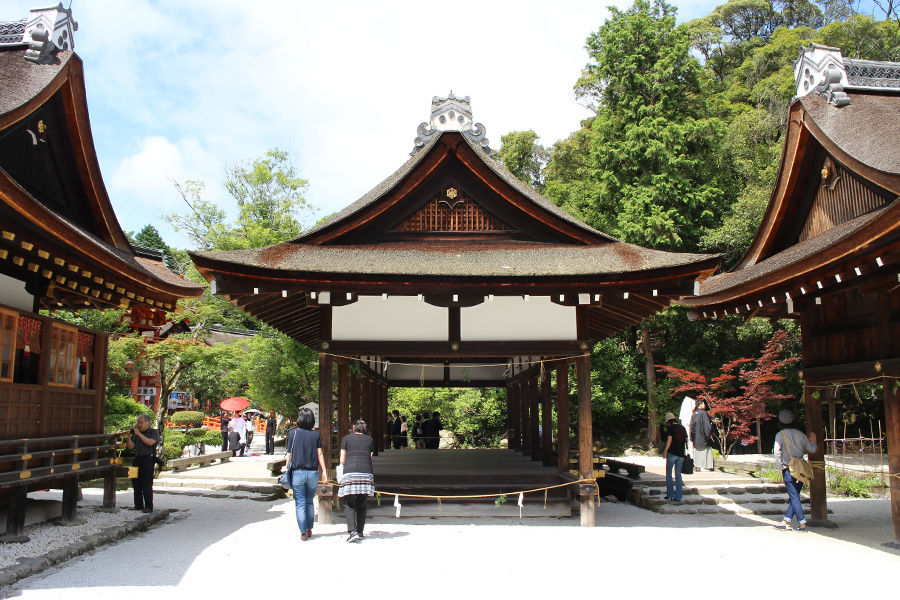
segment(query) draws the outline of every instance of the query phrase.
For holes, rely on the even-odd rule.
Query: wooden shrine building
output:
[[[175,275],[165,266],[161,252],[130,246],[117,220],[105,190],[91,136],[82,62],[72,49],[75,25],[70,12],[61,5],[32,11],[29,19],[0,23],[0,501],[13,503],[6,530],[14,537],[20,535],[26,491],[61,486],[70,492],[79,481],[107,475],[110,471],[110,436],[103,435],[108,335],[39,314],[39,310],[134,307],[155,311],[175,311],[177,299],[201,295],[201,285]],[[64,517],[75,505],[64,501]]]
[[[506,386],[509,447],[549,462],[551,435],[551,371],[557,372],[559,420],[566,428],[558,433],[560,471],[568,472],[568,364],[575,362],[578,385],[578,437],[581,477],[591,477],[591,444],[590,352],[595,342],[642,321],[683,296],[691,294],[718,265],[718,257],[660,252],[624,243],[583,224],[518,180],[492,157],[482,124],[473,122],[469,99],[451,96],[432,100],[431,120],[420,125],[410,159],[392,175],[353,204],[315,228],[288,242],[250,250],[190,253],[196,265],[218,295],[320,353],[320,414],[332,414],[332,362],[337,361],[338,430],[342,436],[360,414],[371,426],[382,450],[388,386]],[[583,524],[593,524],[592,499],[597,487],[588,485],[581,490]],[[539,439],[539,413],[544,434]]]
[[[855,60],[842,57],[838,49],[813,45],[802,49],[795,66],[798,97],[791,106],[780,171],[763,221],[749,250],[732,270],[704,281],[699,296],[681,301],[692,308],[691,319],[736,315],[800,319],[801,327],[807,428],[821,440],[813,460],[822,462],[825,450],[821,394],[816,391],[825,385],[879,379],[884,383],[894,535],[893,544],[900,543],[900,391],[897,382],[900,372],[900,134],[900,64]],[[812,522],[827,523],[826,492],[824,471],[811,484]]]

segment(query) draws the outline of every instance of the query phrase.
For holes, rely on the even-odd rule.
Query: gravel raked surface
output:
[[[428,580],[428,599],[471,597],[526,598],[616,594],[638,597],[660,596],[678,580],[688,592],[693,577],[710,578],[731,598],[754,598],[779,587],[791,572],[806,574],[795,584],[804,591],[825,591],[829,597],[859,592],[860,573],[871,581],[886,581],[900,570],[900,551],[880,547],[892,537],[890,504],[887,500],[828,501],[839,530],[814,530],[807,534],[774,531],[775,518],[720,515],[660,515],[622,503],[603,502],[596,512],[598,528],[580,528],[578,517],[562,518],[398,519],[383,516],[368,523],[365,540],[358,544],[346,543],[346,524],[316,525],[313,540],[301,543],[291,500],[264,502],[160,495],[157,509],[180,509],[165,523],[23,580],[0,593],[0,597],[34,599],[123,598],[162,594],[169,600],[220,595],[223,580],[236,584],[235,594],[253,597],[266,588],[276,595],[331,596],[368,592],[387,597],[398,569],[404,574],[396,583],[398,592]],[[784,560],[801,569],[787,572]]]
[[[114,513],[98,512],[94,509],[102,507],[103,489],[85,488],[83,492],[83,500],[78,503],[77,518],[86,522],[78,525],[60,525],[53,521],[26,526],[26,534],[30,539],[28,543],[0,544],[0,570],[16,564],[19,557],[36,557],[70,544],[77,542],[84,536],[97,533],[106,528],[117,526],[141,516],[142,512],[123,508],[132,505],[132,491],[117,493],[117,505],[121,510]],[[62,492],[58,490],[43,492],[34,492],[28,495],[30,499],[61,500]]]

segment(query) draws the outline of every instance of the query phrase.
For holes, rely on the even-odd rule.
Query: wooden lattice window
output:
[[[15,355],[17,334],[18,314],[12,311],[0,309],[0,381],[12,382],[15,364]]]
[[[51,341],[49,355],[49,385],[55,385],[73,387],[75,383],[76,363],[76,343],[78,332],[76,328],[59,325],[54,323],[51,329]]]

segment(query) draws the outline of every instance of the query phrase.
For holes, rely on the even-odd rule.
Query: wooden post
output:
[[[382,436],[383,443],[385,444],[384,449],[389,449],[393,446],[388,441],[388,436],[390,432],[387,429],[386,416],[388,413],[388,405],[387,386],[379,382],[378,387],[381,414],[384,415],[381,422],[384,434]]]
[[[94,418],[94,429],[91,433],[102,433],[105,408],[106,384],[108,352],[109,334],[94,334],[94,359],[92,372],[90,378],[91,388],[97,391],[95,399]]]
[[[361,418],[362,410],[361,405],[362,391],[361,378],[358,373],[352,373],[350,381],[350,420],[351,424],[355,424]]]
[[[542,375],[541,386],[541,451],[540,455],[543,466],[552,466],[553,462],[552,458],[552,391],[550,370],[545,366],[541,370]]]
[[[106,475],[104,477],[104,492],[102,504],[102,508],[106,510],[114,510],[116,507],[117,475],[118,465],[113,464],[108,470]]]
[[[511,392],[511,388],[508,384],[506,387],[506,433],[508,449],[513,449],[513,400]]]
[[[327,475],[329,479],[333,479],[332,450],[333,384],[333,358],[330,354],[319,353],[319,431],[322,441],[322,449],[325,459],[325,464],[328,471]]]
[[[8,497],[7,522],[4,541],[9,541],[26,542],[30,540],[24,534],[27,500],[27,487],[23,485],[13,489]]]
[[[583,479],[591,479],[593,472],[593,453],[591,392],[590,381],[590,354],[579,356],[576,360],[576,368],[578,403],[578,431],[579,453],[579,476]],[[595,527],[594,494],[580,493],[581,526],[588,527]]]
[[[521,437],[520,433],[521,429],[520,401],[519,401],[517,384],[513,383],[507,387],[508,393],[511,399],[512,412],[511,416],[512,426],[512,434],[509,441],[509,447],[516,452],[521,452]]]
[[[531,460],[536,461],[540,460],[541,445],[539,427],[540,423],[539,408],[539,384],[537,375],[532,375],[528,379],[530,410],[529,408],[530,418],[530,429],[532,442],[531,447]]]
[[[885,434],[888,444],[888,455],[891,503],[894,540],[883,545],[900,550],[900,391],[898,387],[899,380],[894,376],[883,378],[883,386],[885,402],[886,428]]]
[[[378,422],[376,407],[374,381],[370,378],[364,379],[364,392],[363,404],[365,412],[364,419],[369,427],[370,435],[373,439],[374,443],[374,448],[373,455],[377,456],[380,448]]]
[[[337,443],[339,449],[342,439],[350,432],[349,403],[350,390],[349,369],[349,365],[344,361],[338,362],[338,389],[337,432]]]
[[[824,459],[825,439],[823,428],[822,407],[821,397],[815,393],[816,389],[810,385],[804,385],[804,398],[806,409],[807,433],[814,433],[817,437],[817,452],[809,454],[809,461],[823,464]],[[826,480],[824,468],[814,468],[814,478],[810,483],[810,525],[831,527],[835,525],[828,520],[826,494]]]
[[[80,490],[77,477],[73,477],[67,481],[63,485],[62,505],[60,521],[63,523],[72,523],[76,520],[77,514],[77,503],[79,499],[79,494]]]
[[[556,371],[557,393],[557,438],[558,468],[561,473],[567,473],[569,469],[568,465],[569,451],[569,408],[568,385],[568,362],[561,362],[557,367]]]
[[[523,455],[530,456],[532,442],[531,438],[530,415],[531,406],[530,397],[530,386],[527,379],[522,379],[519,383],[519,397],[521,401],[521,410],[522,416],[521,420],[522,442],[522,451]]]

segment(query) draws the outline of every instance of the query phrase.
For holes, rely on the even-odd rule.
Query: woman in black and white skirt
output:
[[[364,421],[358,420],[354,425],[352,434],[345,436],[341,442],[340,462],[343,467],[343,475],[340,482],[339,498],[342,498],[349,533],[348,542],[358,542],[363,538],[366,516],[366,499],[375,494],[373,469],[371,460],[374,449],[374,441],[368,434],[368,428]]]

